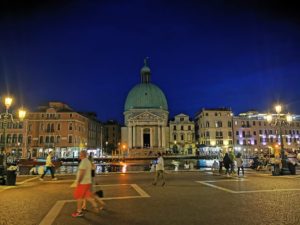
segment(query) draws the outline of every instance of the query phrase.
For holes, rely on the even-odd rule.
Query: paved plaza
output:
[[[71,214],[76,208],[72,195],[73,190],[70,186],[74,179],[74,175],[59,176],[59,181],[51,181],[50,177],[46,177],[44,182],[39,181],[37,176],[18,176],[17,186],[0,186],[0,225],[48,225],[52,224],[57,225],[92,225],[97,224],[110,225],[114,224],[123,225],[162,225],[166,224],[177,225],[191,224],[220,225],[247,224],[251,225],[262,224],[283,224],[296,225],[300,224],[300,175],[275,177],[265,172],[259,172],[248,170],[243,178],[213,175],[210,171],[173,172],[168,170],[165,175],[166,183],[164,187],[152,185],[154,174],[149,172],[118,174],[120,173],[110,173],[97,176],[97,189],[103,189],[105,195],[103,199],[106,204],[106,209],[97,214],[90,208],[83,218],[72,218]]]

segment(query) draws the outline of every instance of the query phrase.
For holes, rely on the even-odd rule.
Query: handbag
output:
[[[101,198],[104,196],[103,190],[99,190],[95,192],[96,195]]]

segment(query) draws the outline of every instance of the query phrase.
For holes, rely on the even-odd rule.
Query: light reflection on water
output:
[[[125,171],[150,171],[151,165],[155,160],[133,160],[131,161],[125,162],[127,167]],[[97,163],[96,166],[96,173],[99,174],[107,172],[121,172],[123,167],[122,164],[110,163],[104,164],[106,163]],[[72,165],[68,164],[70,165],[64,165],[57,169],[56,173],[61,174],[73,174],[77,173],[78,165]],[[199,168],[200,164],[200,161],[195,159],[178,159],[180,160],[176,160],[179,164],[178,170],[179,169],[184,169],[184,163],[187,162],[195,169]],[[173,170],[175,169],[174,160],[169,159],[165,159],[165,169],[168,170]],[[209,165],[205,165],[201,162],[201,167],[211,166]]]
[[[210,168],[214,160],[194,159],[176,159],[175,161],[171,159],[165,159],[165,170],[175,170],[175,164],[178,163],[178,169],[181,170],[185,169],[183,164],[187,163],[190,165],[189,169]],[[126,171],[150,171],[151,165],[156,160],[133,160],[125,162],[127,166]],[[122,164],[118,163],[105,163],[96,163],[96,173],[99,174],[109,172],[122,172]],[[55,172],[58,174],[77,174],[78,164],[66,163],[59,168],[57,168]],[[20,172],[21,175],[29,174],[29,168],[24,168]]]

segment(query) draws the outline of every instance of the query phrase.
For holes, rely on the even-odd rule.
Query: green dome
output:
[[[127,111],[131,109],[138,109],[151,108],[168,110],[168,107],[166,98],[164,94],[160,88],[153,84],[149,83],[140,83],[131,89],[126,99],[125,106],[125,111]]]

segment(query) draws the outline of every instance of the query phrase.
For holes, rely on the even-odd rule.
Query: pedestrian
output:
[[[220,150],[219,157],[219,174],[222,174],[223,170],[223,158],[224,156],[222,152]]]
[[[213,175],[216,175],[217,170],[218,172],[219,166],[217,160],[214,160],[214,161],[211,168],[212,170]]]
[[[76,176],[74,196],[77,202],[77,209],[73,214],[72,212],[72,217],[80,217],[84,216],[82,209],[83,201],[85,200],[89,201],[92,205],[94,209],[95,212],[100,212],[100,209],[96,201],[93,197],[91,189],[92,181],[91,175],[92,167],[91,163],[88,159],[87,156],[87,152],[83,150],[83,151],[80,152],[80,157],[81,161],[78,167],[77,175]]]
[[[229,157],[231,161],[230,168],[231,172],[230,170],[231,174],[233,174],[235,173],[234,166],[235,168],[235,156],[233,151],[230,151],[229,156]]]
[[[154,185],[156,185],[158,181],[159,177],[161,177],[162,182],[162,186],[166,185],[165,184],[164,175],[164,160],[160,152],[159,151],[158,156],[156,167],[156,173],[155,178],[153,184]]]
[[[37,175],[38,174],[37,171],[36,167],[37,166],[33,165],[29,172],[30,175]]]
[[[88,158],[91,164],[91,197],[103,206],[99,207],[100,210],[103,210],[105,204],[95,193],[95,185],[96,183],[95,178],[96,170],[96,166],[94,162],[93,157],[90,155]],[[85,198],[83,201],[82,207],[82,211],[87,211],[86,200]]]
[[[185,169],[189,169],[190,167],[189,163],[187,162],[189,161],[185,161],[184,168]]]
[[[237,166],[238,170],[238,175],[239,177],[240,168],[242,171],[242,176],[244,176],[244,172],[243,161],[241,155],[241,153],[238,153],[236,157]]]
[[[45,180],[43,179],[46,173],[50,170],[52,178],[52,180],[57,180],[57,179],[54,175],[55,171],[54,173],[55,166],[53,162],[52,161],[53,152],[51,151],[50,151],[46,159],[46,165],[45,163],[46,169],[40,178],[41,181]]]
[[[231,160],[228,153],[225,153],[225,155],[223,159],[223,163],[226,170],[225,173],[228,177],[229,176],[229,172],[230,174],[229,169],[231,164]]]

